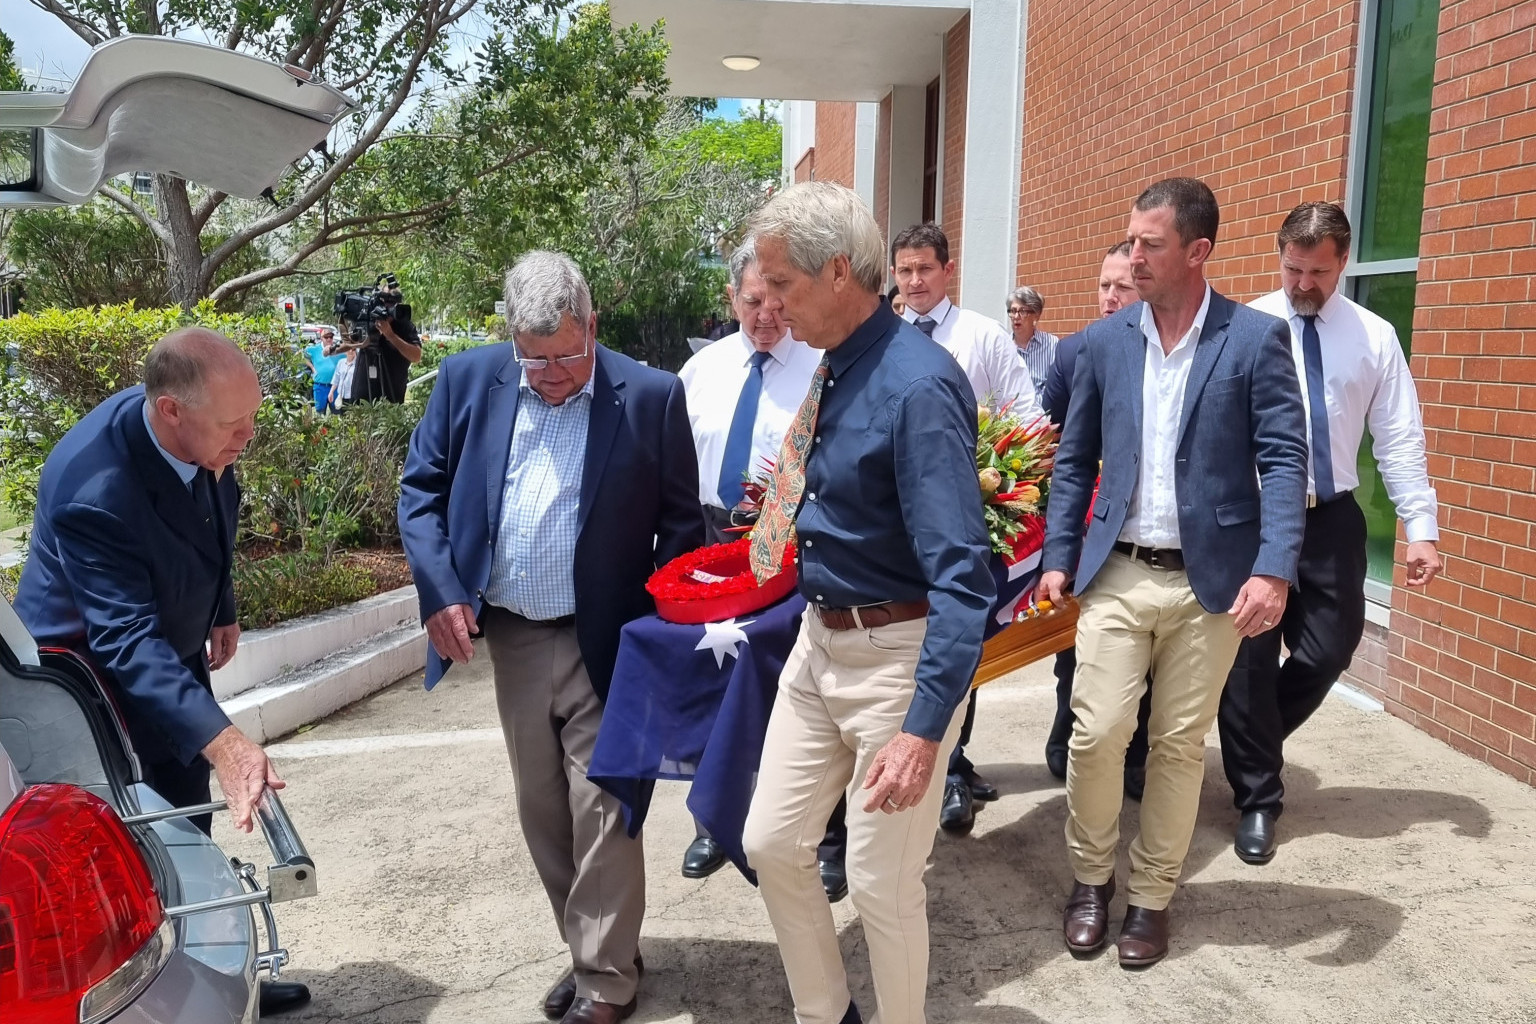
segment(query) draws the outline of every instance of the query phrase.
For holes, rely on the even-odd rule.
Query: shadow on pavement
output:
[[[283,972],[282,980],[306,983],[312,992],[312,1002],[296,1011],[262,1019],[271,1021],[316,1024],[333,1021],[346,1021],[350,1024],[418,1024],[428,1018],[444,994],[443,986],[394,963],[377,961],[343,963],[329,971],[308,971],[296,968]]]

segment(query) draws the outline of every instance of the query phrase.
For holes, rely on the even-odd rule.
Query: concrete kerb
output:
[[[425,667],[426,638],[419,624],[416,588],[410,585],[359,602],[243,635],[234,661],[213,675],[214,693],[234,724],[253,740],[264,743],[316,721]]]

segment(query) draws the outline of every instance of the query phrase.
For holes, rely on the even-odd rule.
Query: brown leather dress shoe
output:
[[[576,982],[574,970],[568,972],[547,994],[543,1004],[543,1012],[548,1019],[559,1020],[569,1011],[575,999],[576,991]],[[637,954],[635,962],[639,974],[643,976],[645,972],[643,958]]]
[[[1162,960],[1168,953],[1169,917],[1168,910],[1152,910],[1135,906],[1129,906],[1117,943],[1120,966],[1130,968],[1148,967]]]
[[[1107,939],[1108,909],[1115,890],[1115,882],[1113,878],[1101,885],[1089,885],[1075,880],[1073,891],[1065,907],[1063,918],[1063,931],[1067,948],[1075,955],[1091,954],[1102,948]]]
[[[595,1001],[578,996],[562,1019],[561,1024],[614,1024],[631,1016],[637,1008],[637,999],[631,999],[628,1003],[621,1005]]]

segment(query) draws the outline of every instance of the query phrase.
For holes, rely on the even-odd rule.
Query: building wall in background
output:
[[[816,151],[815,180],[833,181],[851,188],[855,187],[856,114],[857,104],[853,102],[818,102],[816,106]]]
[[[967,125],[968,75],[971,18],[968,12],[945,36],[945,44],[942,108],[942,146],[941,195],[939,220],[949,240],[951,258],[957,261],[957,270],[951,279],[948,292],[951,301],[959,301],[963,271],[962,226],[964,203],[964,161]]]
[[[1103,251],[1124,235],[1128,210],[1147,183],[1174,175],[1198,176],[1212,186],[1222,207],[1222,223],[1209,274],[1221,291],[1244,301],[1277,287],[1273,237],[1284,214],[1304,200],[1344,200],[1359,2],[1320,0],[1142,0],[1110,16],[1086,18],[1073,0],[1036,0],[1029,9],[1018,274],[1043,292],[1052,311],[1047,327],[1060,334],[1075,329],[1096,316],[1094,285]]]

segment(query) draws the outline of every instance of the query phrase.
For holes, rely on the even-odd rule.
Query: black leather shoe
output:
[[[959,835],[967,834],[973,829],[975,818],[974,803],[970,787],[958,780],[952,780],[947,783],[940,818],[940,825],[945,831]]]
[[[699,836],[689,846],[685,852],[682,865],[682,874],[685,878],[700,879],[708,876],[719,870],[726,862],[726,854],[718,842],[708,836]]]
[[[1050,774],[1058,780],[1065,781],[1067,772],[1068,756],[1068,749],[1064,747],[1053,747],[1047,746],[1045,753],[1045,763]]]
[[[1126,797],[1138,802],[1142,801],[1146,780],[1146,769],[1144,765],[1127,765],[1124,770],[1123,779],[1124,793]]]
[[[850,1001],[849,1007],[844,1016],[841,1020],[839,1024],[863,1024],[861,1015],[855,1003]]]
[[[633,998],[627,1003],[622,1005],[606,1003],[584,998],[577,998],[562,1019],[562,1024],[614,1024],[631,1016],[637,1008],[637,998]]]
[[[845,863],[840,860],[819,860],[818,864],[821,880],[829,902],[833,904],[838,903],[848,895],[848,886]]]
[[[974,773],[967,777],[966,781],[970,788],[974,802],[991,802],[997,800],[1000,794],[996,786],[988,782],[978,775]]]
[[[1250,811],[1242,816],[1235,835],[1234,848],[1238,857],[1246,863],[1257,865],[1266,864],[1272,860],[1276,851],[1275,816],[1266,811]]]
[[[294,982],[263,981],[259,983],[258,1016],[264,1018],[297,1009],[309,1003],[311,999],[311,992],[305,984]]]

